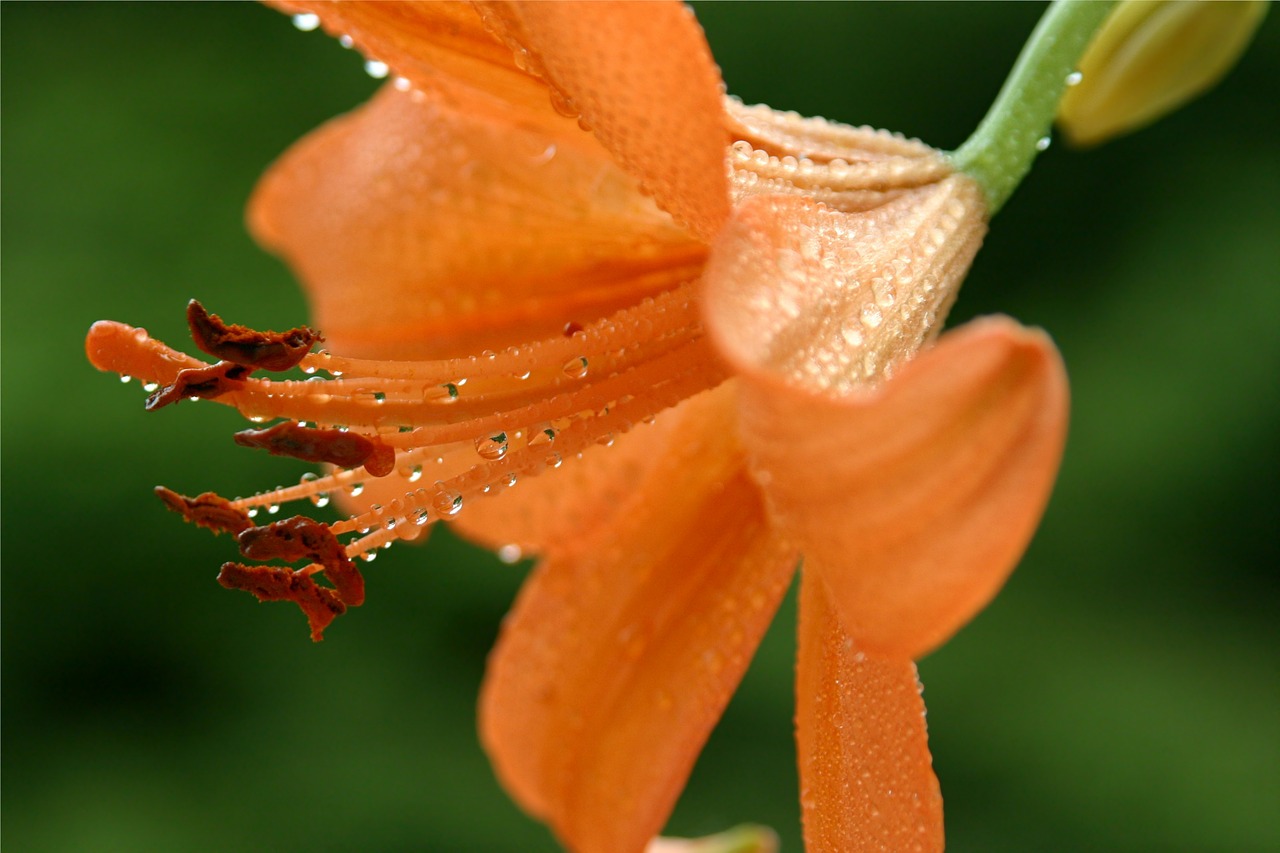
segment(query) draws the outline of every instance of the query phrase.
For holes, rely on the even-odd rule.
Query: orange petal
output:
[[[953,175],[935,183],[904,191],[877,207],[852,213],[829,209],[799,196],[763,195],[744,199],[714,246],[705,277],[705,311],[709,332],[723,355],[740,370],[777,375],[792,384],[820,390],[843,391],[888,372],[936,334],[986,230],[981,189],[968,177]]]
[[[795,564],[795,554],[769,534],[758,490],[743,470],[741,450],[732,439],[732,389],[723,388],[692,400],[680,425],[684,440],[635,486],[639,499],[571,556],[552,555],[537,567],[522,591],[494,650],[480,702],[481,737],[505,786],[526,809],[548,822],[565,845],[579,853],[640,851],[662,827],[701,748],[740,679],[787,586]]]
[[[1052,342],[1041,332],[1023,328],[1010,319],[996,317],[977,320],[947,335],[879,387],[835,399],[807,393],[762,376],[743,384],[741,399],[743,437],[782,528],[799,540],[809,572],[823,578],[844,626],[868,652],[914,660],[943,642],[991,600],[1022,555],[1044,510],[1057,472],[1065,438],[1068,404],[1067,376]]]
[[[724,161],[728,138],[722,108],[723,83],[704,36],[691,11],[681,3],[515,2],[479,4],[494,30],[517,49],[531,72],[547,80],[558,93],[558,108],[581,119],[664,209],[706,241],[711,239],[727,217],[729,206]]]
[[[796,724],[805,845],[808,851],[943,851],[942,801],[928,748],[924,706],[915,666],[910,660],[879,657],[863,652],[843,628],[828,596],[826,586],[806,567],[801,582]]]
[[[438,94],[405,93],[388,86],[366,106],[321,128],[291,149],[264,177],[250,205],[250,225],[259,242],[284,256],[306,287],[317,324],[335,353],[382,358],[421,358],[466,354],[557,334],[570,322],[584,323],[698,275],[705,251],[651,203],[591,136],[581,133],[572,122],[550,115],[555,127],[496,120]]]
[[[517,66],[511,49],[489,32],[473,4],[464,2],[378,2],[367,0],[357,2],[295,2],[290,0],[268,0],[268,5],[290,14],[314,13],[330,36],[348,38],[367,58],[384,63],[396,75],[412,81],[415,86],[428,91],[454,93],[476,109],[503,110],[515,105],[548,113],[549,88]]]

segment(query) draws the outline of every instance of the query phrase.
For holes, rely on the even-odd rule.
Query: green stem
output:
[[[991,108],[971,137],[950,156],[956,168],[977,180],[986,192],[990,216],[994,216],[1028,172],[1037,154],[1045,148],[1059,102],[1068,84],[1068,79],[1098,28],[1115,5],[1115,0],[1056,0],[1040,20]]]

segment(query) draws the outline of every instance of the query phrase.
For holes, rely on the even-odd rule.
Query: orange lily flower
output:
[[[397,76],[368,105],[305,138],[266,174],[249,208],[254,235],[289,262],[305,286],[327,349],[309,354],[316,333],[265,334],[226,325],[194,304],[189,317],[199,346],[223,360],[211,368],[119,323],[97,323],[86,344],[93,363],[162,386],[150,404],[212,396],[253,418],[303,422],[240,434],[242,443],[334,465],[329,474],[241,500],[161,494],[192,521],[237,534],[246,558],[312,561],[304,570],[227,564],[223,584],[301,604],[317,638],[337,613],[364,600],[354,562],[445,519],[476,541],[541,557],[504,625],[480,699],[480,735],[508,791],[574,851],[640,851],[662,827],[705,741],[739,682],[803,555],[796,719],[806,843],[811,850],[942,850],[941,800],[929,753],[915,660],[940,645],[991,599],[1021,556],[1044,510],[1061,455],[1067,412],[1066,374],[1047,336],[998,317],[937,335],[986,228],[982,190],[930,147],[886,133],[799,117],[729,100],[698,24],[678,3],[278,4],[354,44]],[[328,526],[297,518],[255,527],[257,511],[333,494],[353,515]],[[249,374],[297,365],[330,380],[268,381]]]

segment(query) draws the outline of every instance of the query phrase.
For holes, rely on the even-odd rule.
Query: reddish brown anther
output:
[[[162,486],[156,486],[155,493],[169,509],[182,515],[185,520],[218,533],[225,532],[237,534],[253,526],[252,522],[246,513],[232,506],[230,502],[214,493],[210,492],[203,493],[194,498],[187,497]]]
[[[195,398],[212,399],[229,392],[240,390],[244,386],[243,379],[251,372],[250,368],[228,361],[223,361],[206,367],[184,369],[179,372],[174,382],[150,395],[145,402],[146,411],[151,411],[185,399]]]
[[[238,537],[241,553],[247,558],[257,561],[278,559],[288,562],[305,559],[320,563],[323,572],[334,585],[339,596],[346,605],[357,606],[362,605],[365,595],[363,577],[347,555],[344,547],[326,525],[304,516],[295,516],[263,526],[252,527],[241,532]]]
[[[313,345],[323,339],[318,332],[307,327],[298,327],[285,332],[257,331],[241,325],[228,325],[217,316],[210,313],[194,298],[188,304],[187,319],[194,342],[199,349],[218,358],[251,368],[273,371],[285,371],[297,365],[310,351]]]
[[[274,455],[288,456],[311,462],[321,462],[333,464],[343,468],[354,468],[363,465],[371,476],[382,477],[390,474],[394,467],[395,453],[392,447],[381,442],[358,434],[334,429],[321,429],[301,427],[289,420],[266,429],[251,429],[235,433],[235,441],[242,446],[264,449]]]
[[[323,638],[323,631],[337,616],[345,612],[346,607],[336,592],[317,585],[305,571],[296,572],[284,567],[268,566],[250,566],[230,562],[223,564],[217,580],[224,588],[244,590],[251,593],[261,601],[292,601],[302,609],[309,622],[312,640],[319,643]]]

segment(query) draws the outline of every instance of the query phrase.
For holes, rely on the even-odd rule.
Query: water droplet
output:
[[[310,500],[313,505],[319,508],[327,507],[330,502],[330,496],[328,492],[318,492],[310,496]]]
[[[149,393],[151,393],[159,389],[159,383],[150,382],[143,384],[143,390]]]
[[[523,557],[523,552],[519,545],[512,543],[501,546],[497,551],[496,555],[501,562],[508,564],[513,564],[519,561]]]
[[[246,418],[252,423],[259,424],[264,423],[269,419],[265,416],[261,415],[253,415]]]
[[[256,518],[259,513],[259,509],[256,507],[251,507],[246,510],[246,515],[250,518]]]
[[[614,437],[612,433],[606,432],[595,440],[597,444],[604,447],[611,447],[614,442]]]
[[[375,60],[369,60],[365,62],[364,68],[367,74],[374,79],[381,79],[386,77],[390,71],[386,63]]]
[[[514,487],[518,481],[518,476],[514,473],[509,473],[504,480],[504,484],[509,488]]]
[[[389,531],[394,530],[397,525],[397,518],[393,517],[388,517],[384,522],[384,528]]]
[[[350,484],[347,488],[347,493],[353,497],[356,497],[363,493],[364,489],[364,484],[360,482]]]
[[[576,107],[571,100],[567,98],[554,87],[549,91],[551,105],[556,112],[563,116],[572,118],[578,115]]]
[[[475,440],[475,447],[478,454],[487,461],[496,461],[505,457],[508,449],[507,437],[505,432],[497,432],[487,436],[483,436]]]
[[[860,318],[862,323],[867,327],[873,329],[878,327],[883,322],[883,316],[879,307],[874,304],[868,303],[861,308]]]
[[[278,513],[280,509],[280,505],[276,503],[273,503],[267,506],[267,513],[273,515]]]
[[[119,377],[121,384],[128,384],[132,379],[131,375],[123,374]]]
[[[361,554],[361,558],[367,563],[372,562],[376,559],[377,555],[377,550],[370,550]]]
[[[1051,141],[1050,137],[1044,136],[1037,140],[1035,147],[1037,151],[1042,152],[1046,150],[1050,147]]]
[[[892,306],[896,300],[896,289],[893,283],[887,279],[882,277],[876,277],[872,283],[872,292],[878,306],[884,308]]]
[[[415,464],[408,471],[406,478],[411,483],[416,482],[421,479],[423,472],[423,467],[419,464]]]
[[[547,424],[543,424],[535,427],[530,430],[528,441],[528,446],[535,447],[548,445],[554,442],[558,434],[554,428]]]
[[[851,320],[846,322],[842,325],[841,334],[846,343],[853,347],[858,347],[862,345],[864,341],[864,337],[862,332],[857,323]]]
[[[545,464],[550,468],[554,469],[560,467],[562,463],[562,456],[558,453],[553,453],[545,458]]]
[[[446,396],[444,402],[450,403],[456,401],[459,395],[458,386],[454,383],[446,383],[440,386],[446,393]]]
[[[580,379],[585,377],[588,372],[588,359],[584,357],[576,357],[565,363],[563,367],[563,371],[566,376],[575,379]]]
[[[1083,80],[1083,74],[1078,71],[1072,71],[1065,79],[1066,86],[1076,86]]]
[[[314,365],[303,365],[301,369],[304,374],[311,375],[316,373],[317,369]]]
[[[412,519],[415,525],[420,527],[426,525],[430,519],[430,515],[427,509],[421,507],[416,509],[412,515]]]
[[[455,515],[461,510],[463,503],[462,495],[442,484],[437,484],[437,489],[432,498],[432,506],[440,517],[450,517]]]
[[[349,35],[343,34],[338,37],[338,44],[345,49],[351,49],[354,45],[354,39]]]
[[[411,88],[411,81],[407,78],[397,76],[393,81],[393,85],[395,89],[402,92],[407,91]]]
[[[381,404],[385,403],[386,399],[386,394],[382,392],[375,392],[373,395],[374,402],[377,404]]]
[[[305,32],[313,31],[319,26],[320,22],[318,15],[311,13],[300,13],[293,16],[292,22],[296,29]]]

